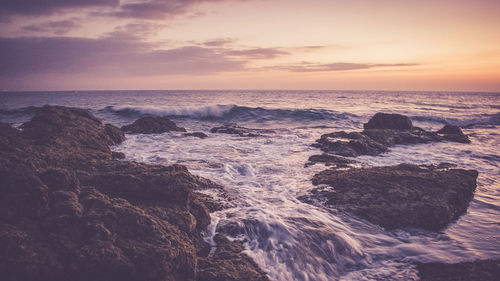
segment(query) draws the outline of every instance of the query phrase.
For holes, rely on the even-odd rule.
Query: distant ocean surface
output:
[[[411,263],[415,261],[432,262],[457,262],[500,257],[500,93],[405,92],[345,91],[94,91],[50,92],[0,92],[0,120],[18,126],[32,117],[38,107],[48,104],[85,108],[106,122],[122,126],[148,114],[167,116],[189,131],[201,131],[209,135],[208,139],[187,138],[176,132],[153,135],[128,135],[126,141],[113,149],[125,153],[127,160],[168,165],[176,163],[186,165],[192,173],[208,178],[222,185],[234,199],[231,208],[212,213],[212,223],[207,230],[205,239],[210,240],[217,225],[234,222],[244,226],[245,233],[232,238],[245,239],[246,252],[275,280],[417,280],[416,272]],[[371,165],[392,165],[402,163],[427,164],[447,162],[456,164],[460,167],[479,170],[478,187],[466,214],[443,231],[438,233],[415,229],[388,231],[350,215],[317,207],[301,202],[297,198],[313,188],[311,181],[312,176],[326,167],[319,165],[303,168],[309,156],[319,153],[319,149],[310,146],[320,135],[336,131],[360,131],[364,123],[377,112],[397,113],[409,116],[415,125],[427,129],[437,130],[445,124],[459,125],[471,140],[471,144],[447,142],[401,146],[397,146],[381,156],[361,156],[356,159]],[[210,128],[230,123],[252,128],[274,129],[276,133],[265,137],[247,138],[224,134],[210,134]]]

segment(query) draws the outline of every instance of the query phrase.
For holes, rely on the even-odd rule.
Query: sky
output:
[[[496,0],[382,0],[378,1],[356,0],[88,0],[0,0],[0,90],[109,90],[132,89],[140,90],[161,89],[317,89],[350,90],[484,91],[500,92],[500,1]]]

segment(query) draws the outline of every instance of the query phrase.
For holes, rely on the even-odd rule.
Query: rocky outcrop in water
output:
[[[319,148],[325,152],[348,157],[355,157],[361,155],[377,155],[388,151],[391,146],[434,142],[445,141],[443,140],[465,143],[470,143],[468,137],[463,133],[459,127],[447,125],[437,132],[428,132],[418,127],[414,127],[408,117],[397,114],[393,114],[377,113],[365,124],[363,132],[347,132],[341,131],[322,135],[313,145]]]
[[[206,272],[215,272],[220,262],[234,263],[239,271],[238,276],[254,276],[257,271],[265,281],[265,275],[237,248],[227,248],[224,242],[220,246],[224,254],[207,257],[206,245],[201,238],[201,232],[210,222],[209,212],[222,207],[217,201],[195,191],[199,189],[220,188],[216,184],[191,174],[184,166],[174,165],[169,167],[116,160],[109,146],[124,141],[124,135],[117,127],[104,124],[85,110],[55,106],[44,106],[38,110],[33,119],[22,126],[22,132],[0,122],[0,239],[0,276],[5,280],[77,280],[155,280],[200,280],[197,276],[206,276]],[[236,280],[228,265],[226,271],[220,272],[216,280]]]
[[[255,129],[242,127],[234,125],[225,125],[223,126],[215,127],[210,130],[211,133],[218,133],[233,134],[238,135],[241,137],[256,137],[263,136],[263,134],[267,134],[274,133],[276,132],[272,130],[260,129]]]
[[[463,143],[470,143],[470,139],[464,134],[460,128],[460,127],[452,125],[446,125],[441,129],[436,132],[441,135],[446,140]]]
[[[476,170],[449,169],[447,165],[439,166],[419,166],[407,164],[401,164],[397,166],[354,168],[346,170],[331,169],[323,171],[315,175],[312,181],[314,185],[324,184],[330,187],[326,188],[319,188],[312,191],[315,195],[327,199],[326,203],[334,208],[354,214],[371,222],[389,229],[408,227],[417,227],[436,231],[445,227],[465,212],[474,194],[478,174]]]
[[[158,134],[167,132],[172,131],[186,132],[186,129],[182,127],[178,127],[173,121],[166,117],[154,116],[147,116],[136,120],[132,124],[121,127],[121,130],[126,133],[135,134]]]
[[[469,281],[473,280],[480,281],[497,281],[500,275],[500,260],[478,260],[480,261],[466,262],[453,264],[437,263],[418,263],[417,265],[418,275],[421,281]]]
[[[376,113],[367,123],[363,125],[364,129],[385,129],[406,130],[411,130],[413,127],[411,120],[406,116],[397,114]]]
[[[202,139],[208,138],[208,135],[204,134],[206,133],[200,132],[193,132],[191,133],[185,133],[184,136],[186,137],[193,136],[191,137],[196,137]]]

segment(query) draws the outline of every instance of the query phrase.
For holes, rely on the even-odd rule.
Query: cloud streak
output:
[[[323,63],[324,64],[319,63],[303,62],[299,64],[280,66],[273,67],[276,69],[293,72],[323,72],[342,71],[363,70],[376,68],[389,67],[408,67],[417,66],[420,64],[414,63],[404,63],[384,64],[362,63],[349,63],[345,62]]]
[[[64,10],[69,9],[96,7],[118,7],[120,0],[42,0],[44,1],[36,0],[2,0],[0,3],[0,10],[2,10],[4,14],[38,15],[45,15]]]

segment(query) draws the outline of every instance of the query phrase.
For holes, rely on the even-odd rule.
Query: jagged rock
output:
[[[337,168],[344,168],[349,167],[349,164],[353,164],[358,162],[357,161],[350,159],[334,155],[328,154],[323,154],[319,155],[313,155],[309,157],[308,161],[305,165],[305,167],[307,167],[313,165],[317,163],[323,163],[327,166],[333,166]]]
[[[355,157],[361,155],[376,155],[388,151],[387,147],[380,143],[361,133],[353,132],[348,133],[343,131],[337,132],[322,135],[312,146],[318,147],[325,152],[339,155],[347,157]]]
[[[460,128],[460,127],[452,125],[446,125],[441,129],[439,130],[435,133],[443,135],[443,138],[450,141],[465,143],[470,143],[470,139],[464,134]]]
[[[217,133],[234,134],[238,135],[241,137],[257,137],[262,136],[262,134],[276,133],[272,130],[262,129],[255,129],[242,127],[234,125],[222,125],[224,126],[215,127],[210,130],[211,133]]]
[[[123,135],[110,125],[105,125],[86,110],[53,106],[44,106],[38,110],[33,119],[23,125],[24,131],[19,131],[4,124],[0,124],[0,214],[0,275],[3,280],[63,281],[110,280],[136,281],[195,280],[197,275],[198,253],[202,252],[201,232],[210,224],[209,210],[222,207],[194,190],[220,187],[214,183],[189,173],[186,167],[178,165],[162,166],[115,160],[109,146],[123,140]],[[248,264],[255,271],[259,270],[256,264],[250,264],[246,255],[240,253],[228,261],[237,264]],[[218,275],[231,281],[232,272]]]
[[[385,129],[406,130],[411,130],[413,127],[411,120],[406,116],[398,114],[377,113],[367,122],[369,123],[364,124],[364,129]]]
[[[351,213],[389,229],[408,227],[418,227],[435,231],[442,229],[465,212],[476,188],[477,171],[473,170],[453,169],[442,169],[432,166],[419,166],[407,164],[401,164],[396,166],[382,167],[354,168],[347,170],[338,170],[332,169],[323,171],[315,175],[312,181],[314,185],[325,184],[332,187],[313,190],[316,195],[327,199],[327,204],[335,208]]]
[[[185,128],[179,127],[172,121],[168,117],[152,116],[147,116],[139,119],[132,123],[132,124],[121,127],[121,130],[126,133],[135,134],[158,134],[167,132],[172,131],[186,132]]]
[[[396,114],[391,114],[377,113],[364,126],[365,130],[361,132],[352,132],[348,133],[343,131],[326,134],[322,135],[312,146],[318,147],[325,152],[350,157],[355,157],[361,155],[377,155],[388,151],[390,146],[437,142],[444,140],[466,143],[471,141],[467,138],[457,126],[446,126],[438,132],[428,132],[418,127],[414,127],[408,117]]]
[[[472,280],[483,281],[496,281],[500,275],[500,260],[477,260],[479,261],[457,263],[453,264],[439,263],[417,263],[418,275],[421,281],[468,281]]]
[[[187,137],[191,136],[200,138],[201,139],[207,138],[209,136],[202,132],[194,132],[192,133],[185,133],[184,136]]]
[[[221,234],[216,234],[213,240],[217,243],[217,247],[213,255],[205,258],[200,258],[198,265],[199,269],[197,279],[199,281],[236,281],[240,280],[257,281],[267,281],[269,280],[264,272],[260,270],[253,260],[242,253],[244,249],[241,241],[229,241],[226,237]]]

